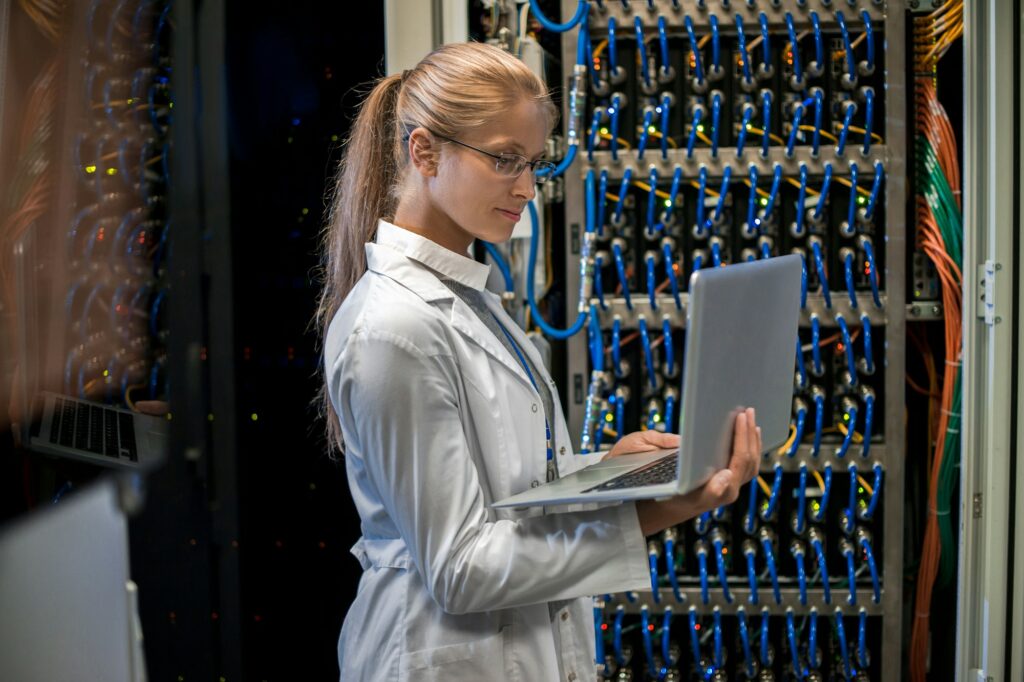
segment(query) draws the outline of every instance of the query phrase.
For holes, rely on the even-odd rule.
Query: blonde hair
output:
[[[343,151],[322,236],[323,282],[315,319],[322,341],[337,310],[366,269],[364,244],[372,239],[379,219],[392,220],[408,162],[407,135],[418,126],[447,137],[456,137],[466,130],[481,126],[524,99],[540,104],[553,127],[558,115],[544,83],[519,60],[499,48],[481,43],[446,44],[429,54],[411,70],[379,79],[363,102]],[[343,444],[337,415],[332,411],[324,375],[317,401],[320,414],[326,421],[329,444]]]

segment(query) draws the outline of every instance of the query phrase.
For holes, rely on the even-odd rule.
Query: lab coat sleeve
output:
[[[649,588],[645,542],[633,502],[585,512],[551,514],[515,520],[489,520],[480,479],[465,436],[458,403],[458,369],[452,356],[425,353],[404,337],[376,331],[351,335],[329,376],[334,402],[341,416],[347,456],[362,456],[370,479],[409,550],[426,587],[445,612],[462,613],[491,610],[597,594]]]

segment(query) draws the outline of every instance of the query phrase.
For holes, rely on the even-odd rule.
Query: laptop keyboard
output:
[[[677,453],[672,453],[644,467],[616,477],[594,487],[581,491],[586,493],[656,485],[674,482],[676,478]]]
[[[138,457],[133,415],[116,410],[65,399],[57,397],[55,401],[54,419],[51,425],[49,438],[52,443],[118,459],[125,457],[136,463]]]

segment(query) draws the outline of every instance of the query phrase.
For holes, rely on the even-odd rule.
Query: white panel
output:
[[[436,46],[433,33],[434,21],[434,2],[422,0],[385,0],[384,6],[385,16],[385,38],[386,72],[390,75],[413,67]]]

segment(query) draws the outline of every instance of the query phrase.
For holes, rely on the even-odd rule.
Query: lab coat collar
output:
[[[501,310],[497,297],[483,288],[490,268],[467,257],[463,257],[421,236],[382,220],[378,224],[377,243],[366,243],[365,248],[368,269],[394,280],[428,302],[451,300],[450,322],[455,329],[478,345],[526,384],[533,387],[523,368],[469,306],[440,281],[438,275],[448,277],[465,285],[482,291],[487,306],[493,312]],[[502,324],[510,329],[510,320],[501,314]]]
[[[378,223],[375,243],[395,250],[435,271],[444,277],[479,291],[484,290],[491,266],[480,263],[466,255],[460,255],[425,237],[400,227],[382,219]]]

